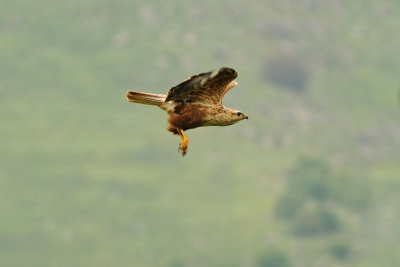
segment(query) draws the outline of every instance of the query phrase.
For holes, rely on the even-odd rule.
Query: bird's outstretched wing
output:
[[[184,82],[170,89],[168,93],[167,97],[165,101],[167,102],[171,100],[178,102],[199,102],[212,104],[216,104],[222,101],[222,99],[225,93],[234,86],[237,84],[233,81],[238,75],[236,71],[230,68],[223,67],[223,68],[218,69],[211,72],[203,73],[191,76]]]

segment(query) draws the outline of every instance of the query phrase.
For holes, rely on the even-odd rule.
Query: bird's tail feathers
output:
[[[146,93],[134,91],[128,91],[127,96],[128,101],[131,102],[149,105],[155,105],[160,106],[165,100],[167,95]]]

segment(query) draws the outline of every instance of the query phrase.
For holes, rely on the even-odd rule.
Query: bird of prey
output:
[[[205,126],[228,126],[244,119],[248,119],[248,116],[240,111],[223,106],[222,101],[225,94],[237,84],[234,80],[238,75],[236,71],[230,68],[223,67],[210,72],[203,73],[191,76],[185,81],[170,89],[167,95],[146,93],[134,91],[128,91],[127,96],[128,101],[136,103],[158,106],[169,115],[168,121],[169,125],[167,130],[180,136],[182,140],[180,144],[179,149],[183,156],[187,153],[188,145],[188,139],[184,131],[190,129]]]

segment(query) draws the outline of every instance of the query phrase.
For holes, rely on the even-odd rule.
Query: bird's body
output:
[[[128,101],[138,103],[150,105],[156,105],[167,112],[169,125],[167,130],[181,136],[182,140],[180,147],[183,155],[186,155],[188,140],[184,132],[186,130],[204,126],[228,126],[248,117],[240,111],[225,107],[222,103],[223,96],[232,88],[238,84],[234,80],[237,76],[236,70],[228,68],[221,68],[217,70],[192,76],[184,82],[170,89],[168,95],[144,93],[133,91],[129,91],[127,95]]]

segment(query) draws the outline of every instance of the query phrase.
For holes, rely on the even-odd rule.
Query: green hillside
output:
[[[374,1],[307,0],[271,1],[125,1],[19,1],[1,0],[0,16],[0,266],[253,266],[257,267],[310,266],[398,266],[400,262],[400,119],[400,53],[400,2],[394,0]],[[246,112],[250,119],[228,127],[206,127],[188,131],[189,153],[183,158],[177,151],[180,138],[166,131],[166,114],[158,108],[128,103],[124,97],[128,89],[162,94],[191,75],[211,70],[227,65],[238,71],[237,86],[225,96],[224,105]]]

